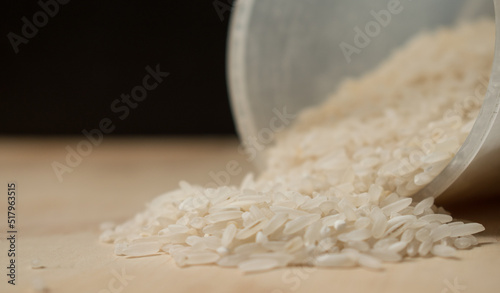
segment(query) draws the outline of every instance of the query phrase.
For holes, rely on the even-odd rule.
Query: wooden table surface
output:
[[[234,269],[205,266],[178,268],[167,255],[130,259],[113,256],[113,245],[98,243],[99,223],[106,221],[122,222],[145,208],[145,204],[156,196],[176,187],[179,179],[204,185],[210,181],[209,171],[223,171],[228,161],[235,160],[247,171],[251,169],[250,164],[237,151],[237,140],[230,138],[171,139],[163,138],[105,138],[102,144],[93,148],[70,173],[64,173],[60,183],[53,169],[53,162],[64,163],[68,146],[74,150],[82,138],[0,138],[0,195],[1,236],[0,245],[0,292],[230,292],[259,292],[270,293],[293,292],[440,292],[458,293],[500,292],[500,205],[500,200],[492,199],[459,204],[443,203],[454,217],[481,222],[486,228],[479,238],[482,245],[473,249],[459,252],[458,257],[453,259],[431,258],[409,260],[398,264],[388,264],[381,273],[360,268],[348,269],[324,269],[296,267],[255,274],[244,274]],[[17,183],[17,210],[18,230],[16,246],[16,286],[7,283],[8,249],[7,232],[7,183],[12,181]],[[38,260],[43,268],[35,269],[30,265],[33,260]],[[230,182],[237,184],[242,176],[235,176]]]

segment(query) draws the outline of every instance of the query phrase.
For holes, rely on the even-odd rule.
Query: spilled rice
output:
[[[252,272],[293,265],[309,265],[327,267],[343,267],[362,266],[375,269],[381,268],[384,262],[398,262],[410,257],[433,255],[443,257],[453,257],[458,249],[466,249],[478,244],[474,234],[485,230],[481,224],[454,221],[444,209],[435,206],[433,197],[415,203],[411,197],[439,174],[454,156],[470,131],[480,108],[482,97],[474,95],[488,77],[493,58],[494,24],[487,20],[417,36],[374,71],[358,79],[345,81],[334,95],[320,106],[303,111],[289,131],[280,134],[275,145],[268,153],[267,168],[256,180],[250,173],[239,186],[223,186],[216,189],[208,189],[182,182],[179,188],[158,197],[148,204],[147,209],[121,225],[104,227],[100,241],[115,243],[115,254],[132,257],[169,253],[179,266],[213,264]]]

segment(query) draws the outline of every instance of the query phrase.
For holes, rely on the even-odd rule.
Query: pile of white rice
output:
[[[466,249],[478,243],[472,234],[485,230],[481,224],[457,222],[441,208],[435,207],[433,197],[415,203],[411,197],[439,174],[453,157],[467,136],[479,111],[482,97],[475,94],[483,79],[489,76],[494,50],[494,22],[481,21],[448,29],[442,29],[431,34],[420,34],[374,71],[359,79],[346,81],[328,101],[301,114],[294,126],[280,136],[268,156],[268,167],[256,181],[249,174],[240,186],[223,186],[216,189],[207,189],[181,182],[180,188],[155,198],[142,213],[117,227],[107,227],[100,237],[102,241],[115,243],[115,254],[134,257],[169,253],[179,266],[210,264],[238,268],[244,271],[257,271],[292,265],[310,265],[331,267],[362,266],[377,269],[385,262],[397,262],[410,257],[433,255],[444,257],[454,256],[457,249]]]

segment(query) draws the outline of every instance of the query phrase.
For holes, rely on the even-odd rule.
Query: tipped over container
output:
[[[262,167],[264,149],[272,145],[273,133],[264,133],[277,116],[285,123],[289,117],[286,113],[296,114],[309,107],[318,105],[328,98],[345,78],[356,78],[373,69],[383,61],[396,49],[420,32],[486,17],[496,18],[496,39],[495,56],[490,77],[481,110],[469,135],[455,156],[444,170],[432,181],[416,194],[416,198],[432,196],[442,199],[453,197],[453,200],[487,195],[500,191],[500,122],[497,116],[500,106],[500,29],[500,0],[369,0],[349,1],[327,0],[238,0],[232,14],[229,42],[228,74],[231,102],[241,141],[259,137],[266,140],[252,148],[249,158]]]

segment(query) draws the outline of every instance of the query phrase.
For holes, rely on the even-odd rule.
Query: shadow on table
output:
[[[447,203],[442,206],[452,214],[453,218],[468,221],[478,222],[485,226],[486,230],[479,235],[483,236],[500,237],[500,195],[496,196],[492,196],[488,198],[484,198],[454,203]]]

